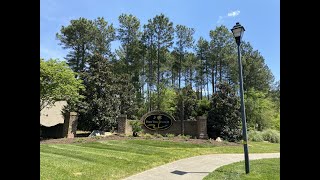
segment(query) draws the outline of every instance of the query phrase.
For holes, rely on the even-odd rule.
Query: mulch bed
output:
[[[100,136],[96,137],[80,137],[70,138],[50,139],[40,139],[40,144],[69,144],[76,143],[95,142],[99,141],[116,140],[126,140],[139,139],[143,140],[147,139],[152,140],[158,140],[176,142],[183,142],[195,144],[210,144],[214,146],[227,146],[225,145],[232,146],[237,146],[241,145],[238,143],[226,142],[227,141],[218,142],[213,140],[203,139],[184,139],[180,137],[176,137],[170,138],[166,137],[160,138],[152,137],[154,138],[138,137],[130,137],[116,134],[114,135],[104,137]]]

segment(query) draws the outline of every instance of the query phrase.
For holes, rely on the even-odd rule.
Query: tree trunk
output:
[[[149,101],[149,111],[152,111],[152,107],[151,96],[152,89],[153,75],[153,67],[152,52],[153,52],[152,45],[153,42],[151,38],[150,52],[150,56],[149,71],[149,93],[148,91],[149,95],[148,93]]]
[[[179,60],[179,65],[180,63],[179,72],[179,91],[181,88],[181,78],[182,64],[182,57],[180,56],[182,56],[180,53]]]
[[[215,90],[214,92],[215,85],[215,81],[213,80],[215,80],[214,76],[215,78],[214,69],[214,65],[212,65],[211,77],[212,87],[212,91],[214,94]]]
[[[187,77],[188,73],[186,68],[184,75],[185,73],[184,78],[184,80],[185,88],[188,83],[188,78]]]
[[[184,122],[185,118],[184,115],[185,117],[184,108],[184,100],[182,97],[182,135],[184,135],[185,127]]]
[[[200,98],[202,101],[203,92],[202,94],[204,81],[203,72],[203,61],[201,57],[200,59]],[[202,57],[202,54],[199,56]]]
[[[189,71],[189,84],[192,88],[192,77],[193,79],[192,74],[192,70],[190,66]]]
[[[85,63],[85,46],[83,43],[82,48],[82,59],[80,69],[80,73],[83,69],[84,71]]]
[[[206,66],[205,64],[206,68],[206,78],[207,92],[207,97],[209,101],[209,77],[208,66],[207,59],[206,61]]]
[[[215,86],[214,92],[216,92],[217,78],[218,70],[218,66],[216,64],[215,69],[216,69],[215,72],[215,84],[214,82]]]
[[[158,63],[157,61],[157,96],[158,94],[157,103],[157,109],[160,110],[160,91],[159,87],[160,88],[159,84],[160,76],[160,69],[159,71],[160,67],[160,45],[158,42],[158,46],[157,59]]]
[[[143,54],[142,59],[142,67],[141,82],[140,80],[141,84],[141,87],[142,101],[144,101],[145,97],[144,89],[146,76],[145,69],[145,54]]]
[[[220,59],[219,61],[219,83],[223,82],[222,81],[222,63]]]
[[[181,135],[184,135],[184,128],[185,130],[184,123],[184,102],[181,90],[180,92],[180,96],[181,106],[180,111],[181,109],[180,114],[181,128]]]
[[[174,86],[174,70],[172,66],[171,71],[171,81],[173,88]]]

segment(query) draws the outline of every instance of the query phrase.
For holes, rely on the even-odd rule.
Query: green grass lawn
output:
[[[248,174],[245,173],[245,166],[243,161],[223,166],[217,169],[204,178],[204,180],[226,180],[224,179],[233,180],[251,180],[255,179],[268,180],[279,180],[280,178],[280,159],[278,158],[272,158],[270,159],[266,159],[254,160],[250,161],[250,173]]]
[[[243,153],[243,146],[214,146],[207,144],[194,144],[179,142],[172,142],[156,140],[107,140],[109,141],[84,143],[64,144],[40,144],[40,175],[41,179],[120,179],[154,167],[161,165],[180,159],[193,156],[216,153]],[[250,142],[249,153],[262,153],[266,152],[271,153],[280,151],[280,145],[278,144],[259,142]]]

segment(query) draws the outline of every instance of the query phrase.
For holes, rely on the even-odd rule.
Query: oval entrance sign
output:
[[[151,130],[165,130],[171,127],[173,123],[174,119],[173,117],[166,113],[161,111],[153,111],[144,115],[142,119],[143,119],[143,123],[145,126],[147,128]]]

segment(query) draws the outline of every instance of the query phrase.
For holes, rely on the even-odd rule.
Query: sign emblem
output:
[[[153,111],[144,115],[144,117],[142,118],[144,126],[147,128],[151,130],[165,130],[171,127],[173,123],[174,119],[173,117],[166,113],[161,111]]]

